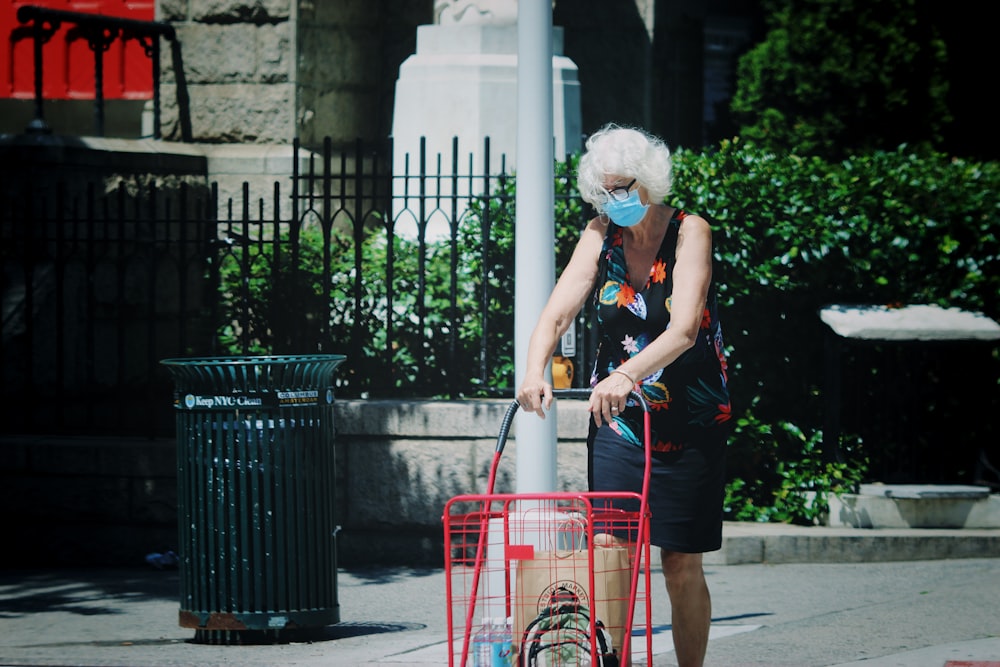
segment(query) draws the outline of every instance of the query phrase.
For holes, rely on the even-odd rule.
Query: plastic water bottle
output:
[[[471,663],[473,667],[492,667],[493,639],[493,619],[488,617],[484,617],[479,627],[476,631],[472,638],[471,647]]]
[[[473,667],[511,667],[514,663],[514,658],[512,618],[505,619],[484,617],[482,623],[473,636],[471,648]]]
[[[498,624],[494,626],[495,631],[493,639],[493,646],[491,654],[492,660],[491,667],[511,667],[515,661],[515,656],[513,642],[513,618],[507,617],[504,624]]]

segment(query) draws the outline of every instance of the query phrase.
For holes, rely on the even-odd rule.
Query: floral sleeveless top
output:
[[[727,369],[720,323],[717,314],[715,283],[710,288],[697,342],[670,365],[639,381],[641,391],[651,410],[652,441],[654,451],[671,452],[694,446],[710,436],[713,441],[729,431],[730,401],[727,386]],[[670,325],[672,282],[678,233],[687,213],[678,209],[670,221],[644,288],[637,293],[628,274],[622,242],[622,228],[610,222],[600,257],[599,276],[594,296],[599,332],[599,347],[591,381],[591,387],[606,377],[617,367],[642,350]],[[610,425],[623,438],[639,446],[643,446],[643,410],[636,400],[631,399],[623,413],[614,417]]]

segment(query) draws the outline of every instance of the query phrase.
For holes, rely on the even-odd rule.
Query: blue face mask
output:
[[[627,198],[621,201],[611,198],[603,204],[603,210],[617,226],[628,227],[638,224],[645,215],[649,208],[649,204],[642,204],[639,196],[638,189],[630,192]]]

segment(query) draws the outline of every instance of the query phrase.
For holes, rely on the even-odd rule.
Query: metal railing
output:
[[[0,432],[171,434],[172,383],[158,361],[170,357],[302,353],[339,353],[348,357],[337,374],[339,396],[439,397],[510,395],[513,378],[513,192],[510,176],[460,167],[457,157],[440,173],[431,173],[425,160],[414,160],[412,172],[392,173],[390,144],[362,144],[338,152],[328,141],[318,150],[293,161],[312,165],[273,184],[270,208],[244,184],[242,197],[220,203],[217,188],[181,187],[171,193],[129,182],[106,195],[98,184],[44,193],[0,194],[0,271],[3,302],[0,348],[0,390],[6,416]],[[576,357],[577,378],[592,360]]]
[[[43,47],[64,24],[72,24],[72,35],[85,40],[94,56],[95,96],[94,110],[95,130],[99,137],[105,135],[104,75],[104,54],[116,40],[136,39],[152,62],[153,94],[153,138],[162,138],[161,123],[161,101],[159,89],[161,75],[160,56],[160,38],[166,39],[171,45],[174,68],[178,77],[177,95],[181,117],[182,136],[185,141],[191,140],[190,120],[184,93],[181,52],[173,26],[164,22],[141,21],[130,19],[62,10],[29,5],[17,9],[17,20],[25,26],[15,28],[11,36],[14,40],[29,37],[33,40],[34,78],[34,118],[27,129],[31,132],[46,133],[50,131],[45,121],[43,88],[44,72]]]

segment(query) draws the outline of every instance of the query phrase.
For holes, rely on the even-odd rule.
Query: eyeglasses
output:
[[[616,201],[622,202],[628,199],[631,188],[635,184],[637,179],[634,179],[626,185],[617,187],[608,191],[607,195],[605,196],[604,200],[613,199]]]

